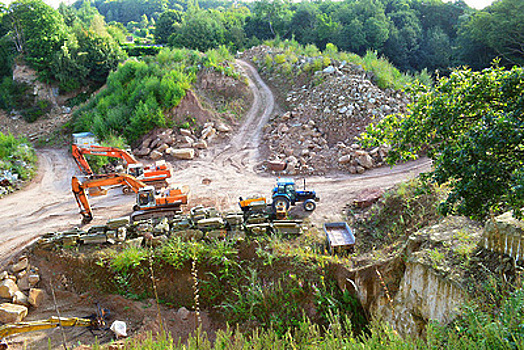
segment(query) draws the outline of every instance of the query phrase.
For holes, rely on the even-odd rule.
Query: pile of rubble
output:
[[[6,324],[20,322],[26,317],[30,308],[38,308],[44,300],[45,296],[45,292],[37,287],[40,281],[38,268],[30,265],[29,260],[26,256],[22,256],[15,262],[11,264],[7,270],[0,273],[0,296],[4,301],[0,306],[0,322]]]
[[[144,138],[140,146],[133,151],[135,155],[141,157],[148,157],[154,160],[171,157],[175,159],[186,160],[191,160],[198,156],[200,151],[207,149],[209,144],[219,136],[230,132],[230,128],[224,124],[220,123],[216,124],[212,122],[204,123],[202,130],[198,133],[191,130],[182,128],[178,129],[168,129],[158,133],[154,133]]]
[[[0,170],[0,197],[1,197],[12,192],[18,188],[20,182],[18,174],[13,172],[10,170]]]
[[[389,89],[382,90],[372,82],[374,78],[373,73],[365,71],[361,66],[343,61],[339,62],[331,59],[329,66],[317,71],[311,76],[306,73],[302,73],[291,81],[279,73],[277,69],[270,70],[262,69],[268,80],[287,91],[285,103],[290,111],[273,118],[265,129],[264,138],[267,148],[267,161],[263,167],[270,171],[281,171],[285,174],[323,174],[330,171],[342,170],[352,173],[361,173],[368,169],[382,166],[389,149],[386,145],[370,150],[363,150],[358,144],[358,137],[372,121],[377,121],[390,114],[404,113],[409,100],[403,93]],[[284,54],[282,50],[265,46],[260,46],[243,53],[243,57],[253,59],[263,64],[267,55],[274,56]],[[324,61],[323,57],[305,57],[299,57],[291,66],[294,72],[302,71],[305,65],[310,65],[316,60]],[[291,85],[291,89],[285,89],[285,84]]]

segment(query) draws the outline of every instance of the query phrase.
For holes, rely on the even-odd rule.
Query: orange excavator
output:
[[[143,182],[130,175],[117,173],[117,174],[100,175],[100,177],[87,179],[82,182],[75,176],[72,177],[72,190],[80,210],[80,214],[84,217],[82,221],[84,224],[93,220],[93,213],[90,206],[86,189],[95,189],[108,186],[124,185],[130,188],[137,194],[136,203],[133,207],[134,211],[131,216],[131,221],[157,217],[172,216],[178,213],[182,204],[187,204],[189,192],[188,186],[184,186],[180,188],[168,188],[158,191],[152,186],[148,186]],[[106,194],[107,190],[97,195]]]
[[[88,176],[94,175],[94,174],[84,155],[104,156],[122,159],[126,169],[126,173],[140,180],[149,184],[162,186],[166,184],[166,180],[172,176],[171,171],[167,166],[166,161],[158,161],[153,165],[145,166],[137,161],[132,154],[124,150],[114,147],[109,147],[92,144],[88,145],[72,144],[72,155],[81,172]],[[131,189],[126,185],[123,190],[126,193],[130,193]]]

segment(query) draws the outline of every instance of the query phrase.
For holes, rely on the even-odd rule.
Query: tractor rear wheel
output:
[[[288,209],[289,211],[290,204],[290,200],[285,197],[277,197],[273,199],[273,201],[272,205],[274,210],[276,210],[277,207],[285,206],[287,212]]]
[[[315,210],[316,208],[316,202],[312,199],[308,199],[303,203],[303,207],[305,211],[311,212]]]

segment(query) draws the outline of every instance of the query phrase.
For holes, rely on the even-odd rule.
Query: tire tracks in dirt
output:
[[[174,174],[171,183],[188,184],[192,190],[188,207],[199,204],[214,206],[219,210],[224,211],[238,210],[237,198],[255,193],[268,196],[275,183],[275,176],[268,174],[257,174],[253,168],[260,160],[259,147],[263,127],[267,122],[275,106],[273,94],[257,73],[256,69],[245,61],[236,60],[248,77],[249,85],[254,95],[254,102],[244,119],[242,124],[228,143],[223,146],[218,145],[199,158],[190,162],[187,168]],[[81,219],[77,205],[71,192],[71,177],[78,171],[67,149],[39,149],[39,167],[38,174],[30,185],[22,190],[0,200],[0,268],[15,254],[25,246],[46,232],[70,229],[75,226],[79,226]],[[316,211],[311,214],[310,218],[313,223],[342,220],[341,212],[345,205],[352,202],[361,190],[375,187],[386,189],[432,168],[429,159],[421,159],[390,168],[379,168],[371,170],[362,175],[341,174],[332,174],[325,176],[314,176],[308,178],[309,187],[316,190],[321,199]],[[105,223],[108,219],[130,214],[135,197],[122,195],[118,189],[114,189],[106,196],[89,199],[95,216],[92,225]],[[298,207],[293,209],[303,216],[307,215]]]

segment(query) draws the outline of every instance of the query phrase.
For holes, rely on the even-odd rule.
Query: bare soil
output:
[[[191,192],[190,202],[187,208],[197,204],[212,205],[223,211],[238,211],[238,197],[257,193],[269,196],[276,177],[258,173],[255,169],[263,159],[259,153],[259,145],[263,128],[275,107],[274,96],[253,67],[243,61],[238,61],[249,77],[249,85],[253,92],[252,106],[233,136],[227,141],[203,152],[198,159],[186,162],[185,169],[174,173],[171,183],[186,184],[190,186]],[[39,159],[38,176],[25,189],[0,200],[0,271],[6,269],[8,261],[18,254],[30,243],[47,232],[70,229],[80,225],[81,219],[77,205],[71,192],[71,176],[80,173],[66,149],[47,149],[38,149]],[[383,167],[369,171],[362,175],[354,175],[333,173],[322,177],[307,178],[307,187],[316,190],[321,199],[316,210],[308,217],[312,223],[319,226],[328,221],[341,221],[343,208],[354,200],[361,191],[367,188],[379,188],[386,189],[431,168],[430,160],[421,159],[391,168]],[[154,301],[134,302],[115,296],[103,296],[77,295],[66,292],[57,292],[56,297],[62,316],[84,316],[94,312],[95,300],[113,310],[113,318],[128,322],[130,333],[135,335],[147,330],[159,329],[155,316],[158,312]],[[107,196],[90,198],[95,220],[90,225],[103,224],[109,219],[131,214],[134,197],[123,195],[120,189],[113,189]],[[63,335],[59,329],[51,331],[34,333],[12,337],[12,348],[46,348],[48,337],[53,349],[60,346]],[[169,328],[176,336],[186,335],[194,329],[194,324],[189,321],[181,321],[175,316],[176,311],[162,306],[160,311],[170,321]],[[66,331],[69,344],[88,343],[94,341],[93,335],[80,329]],[[48,301],[45,307],[31,310],[28,320],[43,319],[56,314],[54,303]],[[291,215],[305,218],[309,216],[300,207],[292,208]],[[204,322],[204,330],[214,329],[209,320]],[[60,271],[46,271],[54,276],[60,276]],[[108,340],[109,335],[104,333],[99,340]]]

